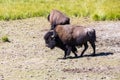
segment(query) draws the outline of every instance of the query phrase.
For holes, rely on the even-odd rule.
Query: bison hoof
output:
[[[83,55],[78,56],[81,57],[83,57]]]
[[[76,55],[75,58],[76,58],[80,57]]]
[[[66,59],[66,57],[63,57],[63,59]]]
[[[92,55],[91,53],[91,56],[95,56],[94,52]]]

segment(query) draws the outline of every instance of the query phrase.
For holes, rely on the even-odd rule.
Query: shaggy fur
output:
[[[54,33],[53,30],[51,30],[45,34],[44,39],[47,47],[51,48],[49,49],[55,49],[53,48],[57,47],[63,50],[65,54],[64,57],[65,59],[67,55],[67,49],[65,44],[63,44],[63,42],[58,38],[60,37],[54,37],[56,38],[53,37]],[[77,57],[77,53],[76,55],[77,51],[77,50],[75,46],[72,46],[72,52],[74,53],[75,57]]]
[[[49,21],[51,25],[51,29],[53,29],[57,26],[55,25],[61,25],[70,24],[70,18],[66,16],[66,15],[61,12],[57,10],[52,10],[48,16],[48,21]]]
[[[60,38],[58,39],[62,41],[61,42],[64,46],[65,44],[65,47],[67,50],[64,57],[65,59],[67,54],[68,56],[72,50],[73,45],[74,47],[78,46],[82,47],[82,45],[84,45],[84,49],[81,54],[80,56],[83,56],[84,52],[87,50],[88,46],[87,42],[89,42],[91,45],[93,49],[93,55],[95,55],[95,46],[96,48],[95,44],[96,38],[96,33],[94,29],[86,28],[85,28],[81,26],[66,25],[58,25],[52,33],[54,35],[48,36],[53,38],[55,38],[53,39]],[[54,42],[58,42],[56,40],[50,39],[48,40],[47,38],[46,40],[50,41],[48,43],[52,46],[56,46],[54,45],[52,45]],[[49,43],[52,43],[52,44],[51,44]]]

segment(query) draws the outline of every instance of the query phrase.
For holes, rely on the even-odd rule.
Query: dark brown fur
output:
[[[85,48],[84,49],[81,54],[82,57],[84,53],[87,49],[88,47],[87,41],[88,42],[91,44],[91,45],[93,49],[93,55],[95,55],[95,46],[96,48],[95,44],[96,38],[96,33],[94,29],[87,28],[81,27],[83,26],[79,26],[65,25],[58,25],[57,27],[56,25],[55,31],[56,35],[54,36],[58,36],[61,40],[63,43],[64,44],[67,46],[68,52],[66,55],[69,55],[71,51],[71,47],[74,46],[80,46],[84,45]]]
[[[65,58],[66,58],[67,50],[65,43],[64,45],[63,42],[58,38],[60,37],[55,37],[55,38],[51,35],[54,35],[54,31],[52,30],[48,31],[44,36],[44,39],[47,47],[52,48],[50,49],[54,49],[54,47],[57,47],[63,50],[65,54],[64,57]],[[74,54],[76,58],[77,56],[76,51],[77,53],[77,48],[74,46],[72,46],[72,51]]]
[[[49,21],[51,25],[51,29],[53,29],[57,26],[55,25],[61,25],[70,24],[70,18],[66,16],[66,15],[61,12],[57,10],[52,10],[48,16],[48,21]]]

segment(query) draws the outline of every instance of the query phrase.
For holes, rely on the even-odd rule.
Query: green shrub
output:
[[[100,19],[98,15],[97,14],[93,14],[95,15],[92,15],[92,19],[96,21],[98,21]]]
[[[7,36],[3,36],[2,39],[3,42],[10,42]]]

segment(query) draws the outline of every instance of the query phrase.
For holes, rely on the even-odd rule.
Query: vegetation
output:
[[[0,0],[0,20],[9,20],[22,19],[26,18],[42,16],[46,17],[51,10],[53,9],[57,9],[63,12],[69,16],[78,17],[88,17],[94,20],[120,20],[120,0]]]
[[[3,36],[2,39],[3,42],[10,42],[7,36]]]

